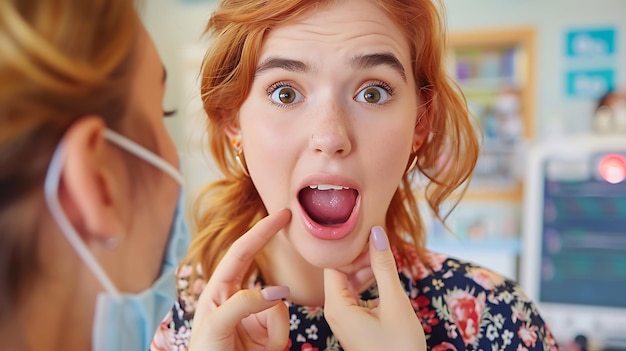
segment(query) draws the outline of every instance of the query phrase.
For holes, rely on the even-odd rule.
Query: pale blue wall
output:
[[[619,86],[626,86],[626,58],[624,52],[626,45],[626,1],[621,0],[445,0],[448,16],[448,25],[451,30],[495,28],[514,26],[533,26],[537,29],[535,74],[536,128],[535,135],[540,137],[558,129],[568,132],[577,132],[587,129],[594,100],[568,98],[564,92],[564,74],[570,64],[564,57],[564,36],[568,29],[585,27],[610,26],[617,30],[617,55],[612,59],[618,67],[623,62],[625,68],[617,67],[617,82]],[[189,100],[188,92],[182,88],[183,47],[198,42],[204,25],[214,4],[212,0],[153,0],[144,2],[143,17],[148,31],[152,34],[166,66],[170,72],[166,102],[166,107],[179,106]],[[182,145],[184,137],[177,123],[170,123],[171,129],[178,143]]]
[[[460,30],[474,28],[494,28],[516,26],[533,26],[536,30],[536,89],[535,93],[536,109],[536,136],[544,136],[554,129],[559,127],[566,132],[578,132],[587,128],[595,101],[591,99],[578,99],[568,98],[565,94],[565,71],[574,64],[564,57],[564,41],[566,31],[575,28],[612,27],[617,31],[617,54],[610,61],[617,69],[617,86],[626,87],[626,0],[600,0],[596,1],[570,0],[445,0],[448,13],[448,22],[450,30]]]

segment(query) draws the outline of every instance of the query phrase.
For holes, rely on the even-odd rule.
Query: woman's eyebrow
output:
[[[396,57],[396,56],[390,53],[377,53],[373,54],[362,55],[356,56],[351,59],[351,63],[355,68],[360,69],[370,68],[378,66],[383,65],[387,66],[395,70],[402,78],[406,83],[406,75],[404,67]]]
[[[351,65],[358,69],[370,68],[382,65],[388,66],[396,71],[406,83],[406,75],[404,67],[396,57],[396,56],[390,53],[376,53],[356,56],[351,59]],[[254,75],[258,75],[264,71],[277,68],[296,73],[307,73],[311,71],[311,67],[306,63],[298,60],[276,57],[270,57],[258,65]]]
[[[264,71],[277,68],[297,73],[306,73],[311,70],[309,65],[301,61],[296,60],[277,57],[269,57],[269,58],[260,63],[256,68],[255,75],[262,73]]]

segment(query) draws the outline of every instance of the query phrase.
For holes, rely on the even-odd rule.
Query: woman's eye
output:
[[[291,104],[299,102],[303,100],[303,95],[291,86],[282,86],[276,88],[272,91],[270,96],[273,101],[279,104]]]
[[[164,110],[163,112],[163,116],[166,117],[170,117],[176,115],[177,111],[176,109],[172,110]]]
[[[369,103],[374,104],[382,104],[386,102],[390,97],[390,93],[385,89],[381,87],[377,86],[369,86],[359,91],[355,99],[356,101]]]

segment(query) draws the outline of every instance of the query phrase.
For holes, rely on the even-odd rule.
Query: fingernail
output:
[[[376,226],[372,228],[371,233],[371,238],[376,249],[380,251],[386,250],[388,247],[388,239],[386,234],[382,227],[378,226]]]
[[[282,286],[270,286],[272,287],[268,287],[261,290],[261,294],[263,295],[264,299],[268,301],[272,301],[282,299],[286,297],[290,294],[290,290],[288,287]]]

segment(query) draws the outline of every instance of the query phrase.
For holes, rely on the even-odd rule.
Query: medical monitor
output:
[[[562,343],[583,334],[597,350],[626,348],[626,135],[616,136],[588,136],[565,137],[533,145],[528,153],[525,181],[522,233],[523,240],[520,267],[520,282],[524,290],[538,305],[541,312],[551,327],[556,338]]]

